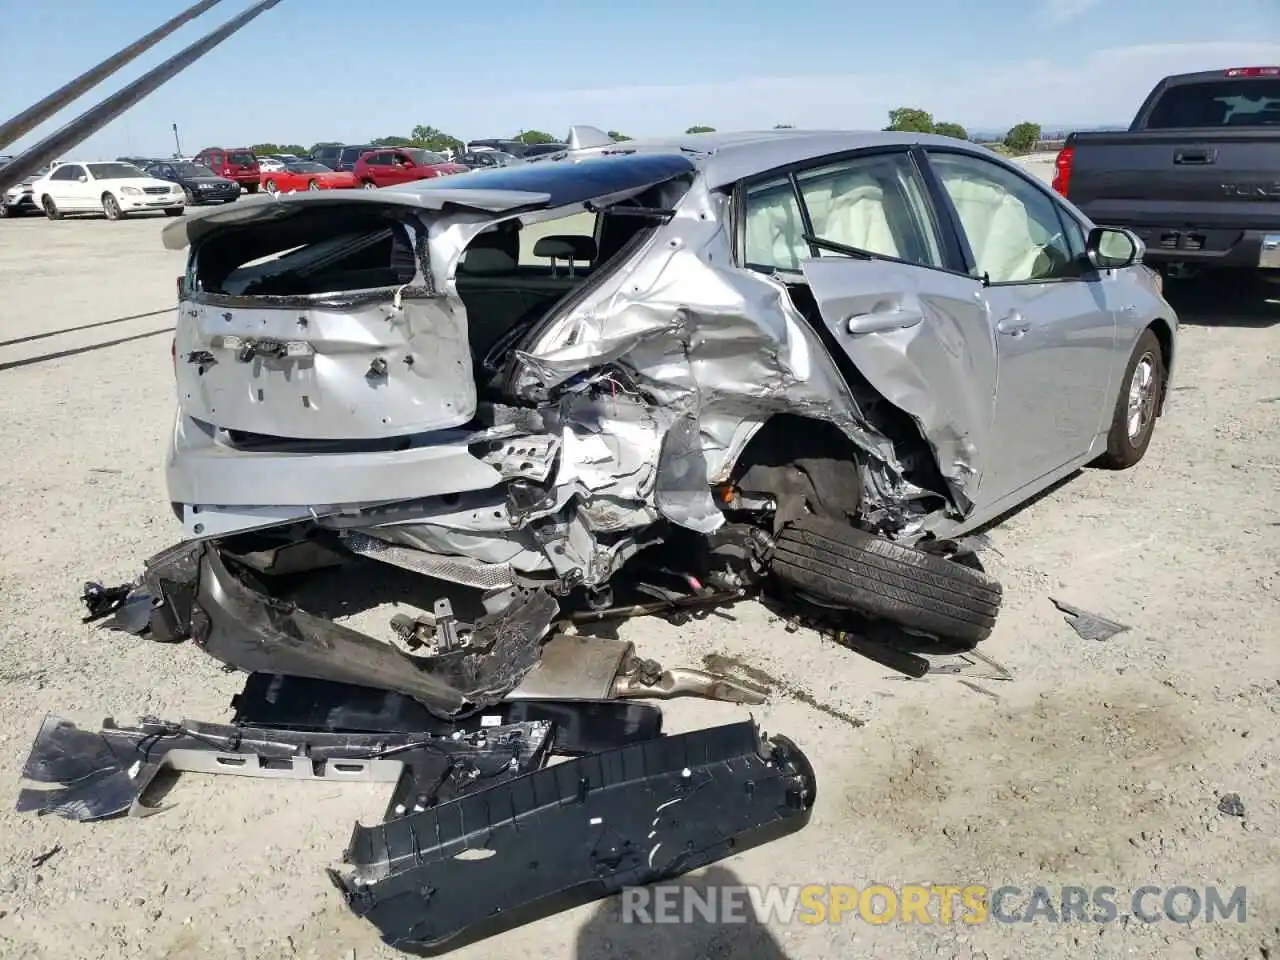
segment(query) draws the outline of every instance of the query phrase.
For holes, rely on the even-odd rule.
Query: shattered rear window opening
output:
[[[241,230],[229,230],[207,238],[196,253],[196,280],[201,293],[242,297],[293,297],[343,293],[400,286],[413,282],[416,274],[415,255],[407,228],[379,211],[355,208],[305,211],[274,223]]]

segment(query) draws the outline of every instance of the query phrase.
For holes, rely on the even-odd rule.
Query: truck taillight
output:
[[[1074,152],[1074,147],[1067,146],[1060,151],[1055,160],[1055,172],[1052,183],[1053,189],[1064,197],[1068,196]]]
[[[1280,77],[1280,67],[1272,66],[1270,67],[1254,67],[1232,68],[1225,71],[1225,76],[1229,78],[1246,77]]]

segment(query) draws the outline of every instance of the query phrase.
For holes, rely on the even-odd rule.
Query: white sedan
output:
[[[63,162],[32,184],[32,199],[51,220],[61,219],[65,214],[102,213],[110,220],[120,220],[133,213],[151,210],[163,210],[169,217],[182,215],[185,204],[185,195],[179,185],[154,178],[131,164],[119,162]]]

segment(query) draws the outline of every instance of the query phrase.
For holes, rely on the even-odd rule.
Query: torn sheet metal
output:
[[[435,657],[415,657],[357,631],[312,614],[253,588],[243,577],[232,572],[216,548],[200,542],[180,544],[150,559],[142,581],[155,602],[150,630],[161,639],[188,638],[216,659],[245,672],[280,673],[381,688],[413,696],[433,711],[448,717],[467,705],[485,706],[501,700],[538,661],[541,644],[558,612],[559,602],[543,590],[512,589],[502,610],[477,620],[467,646]]]
[[[410,950],[452,948],[496,930],[613,894],[625,887],[674,877],[805,827],[817,793],[810,761],[784,737],[765,739],[752,721],[658,739],[565,762],[420,813],[374,827],[356,826],[345,858],[351,869],[329,873],[353,911],[375,925],[387,945]]]
[[[189,721],[141,720],[137,726],[119,726],[107,719],[100,731],[83,730],[67,720],[51,715],[44,720],[23,770],[23,778],[43,786],[20,790],[17,811],[53,814],[69,820],[90,821],[124,814],[145,815],[144,796],[161,770],[275,779],[381,782],[397,784],[388,808],[388,818],[443,801],[540,767],[550,746],[551,722],[533,721],[444,736],[415,733],[340,733],[240,727]]]
[[[1129,631],[1131,627],[1083,610],[1077,607],[1054,598],[1049,599],[1065,615],[1065,620],[1080,637],[1087,640],[1105,641],[1123,632]]]

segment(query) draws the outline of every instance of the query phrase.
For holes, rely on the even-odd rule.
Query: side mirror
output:
[[[87,175],[82,174],[77,176],[77,181],[81,183],[89,182]]]
[[[1121,269],[1141,262],[1145,255],[1145,246],[1142,240],[1130,230],[1116,227],[1096,227],[1090,231],[1086,241],[1086,256],[1092,266],[1098,270]]]

